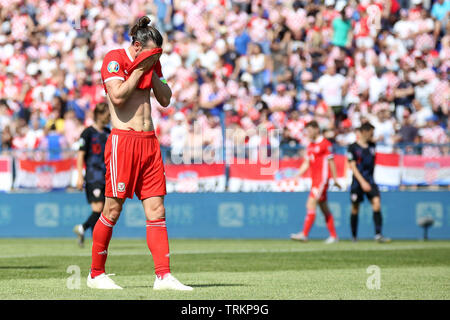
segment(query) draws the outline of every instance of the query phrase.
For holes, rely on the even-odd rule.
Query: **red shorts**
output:
[[[311,189],[310,193],[310,197],[314,198],[320,202],[327,201],[327,200],[328,178],[327,180],[321,181],[315,181],[313,180]]]
[[[146,132],[140,131],[112,129],[105,146],[106,183],[105,192],[105,197],[122,198],[133,198],[134,194],[141,200],[155,196],[161,196],[166,194],[166,188],[165,173],[159,143],[153,131]]]

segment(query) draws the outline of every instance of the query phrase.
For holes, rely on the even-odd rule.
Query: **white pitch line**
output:
[[[195,250],[177,251],[175,250],[170,252],[171,255],[215,254],[239,254],[244,253],[248,254],[253,253],[290,253],[322,251],[326,251],[330,252],[335,251],[385,251],[406,250],[429,249],[435,249],[446,248],[450,249],[450,242],[449,245],[419,245],[397,246],[386,244],[380,244],[379,247],[358,247],[356,243],[354,247],[341,248],[337,247],[330,247],[334,245],[325,245],[325,243],[323,248],[318,247],[310,248],[303,248],[271,249],[272,250],[264,249],[254,249],[248,250],[244,249],[240,250]],[[62,256],[78,256],[82,257],[87,256],[91,256],[91,252],[81,253],[73,253],[69,254],[65,252],[65,253],[22,254],[0,255],[0,259],[17,258],[47,257]],[[147,255],[151,254],[148,250],[130,251],[122,251],[119,249],[116,251],[110,251],[107,255],[112,256]],[[307,246],[307,244],[299,244],[299,246]]]

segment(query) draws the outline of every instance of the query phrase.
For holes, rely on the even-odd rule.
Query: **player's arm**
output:
[[[328,162],[332,176],[334,183],[334,185],[338,187],[340,189],[342,189],[341,185],[338,183],[337,176],[337,172],[336,165],[334,159],[334,157],[330,157],[329,159],[328,157]]]
[[[76,187],[78,190],[82,190],[83,188],[84,179],[83,175],[84,159],[86,153],[87,152],[83,150],[79,150],[77,153],[77,158],[76,162],[77,174],[78,172]]]
[[[303,176],[309,168],[310,166],[310,162],[309,157],[306,156],[299,169],[297,175],[299,177]]]
[[[155,97],[160,105],[163,107],[167,107],[170,103],[171,95],[172,97],[172,92],[166,81],[162,78],[162,74],[157,74],[160,72],[153,72],[152,77],[152,86]]]
[[[361,186],[362,190],[366,192],[370,192],[371,188],[371,185],[367,182],[358,169],[356,165],[356,160],[355,162],[354,160],[349,162],[350,169],[351,169],[354,176]]]
[[[81,133],[80,138],[78,141],[79,148],[77,154],[76,162],[77,176],[77,180],[76,187],[78,190],[82,190],[83,188],[84,179],[83,174],[83,170],[85,163],[85,157],[90,147],[89,143],[90,139],[90,136],[89,129],[86,129]]]
[[[109,98],[115,107],[119,107],[123,105],[128,99],[132,93],[136,88],[139,82],[140,78],[144,73],[143,68],[138,68],[133,71],[128,79],[124,81],[122,80],[116,79],[106,82],[105,85],[106,86]]]
[[[105,56],[102,68],[102,77],[110,100],[114,106],[119,107],[123,105],[128,99],[136,88],[142,75],[153,67],[153,65],[159,60],[159,55],[155,55],[144,60],[134,69],[128,77],[125,77],[124,69],[120,62],[121,62],[121,58],[116,52],[112,51]]]

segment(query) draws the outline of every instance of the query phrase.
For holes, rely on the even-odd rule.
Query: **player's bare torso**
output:
[[[151,116],[150,90],[135,89],[126,102],[120,106],[115,106],[108,97],[107,99],[111,116],[111,121],[113,128],[124,130],[128,130],[132,129],[136,131],[153,131],[154,129],[153,122]]]

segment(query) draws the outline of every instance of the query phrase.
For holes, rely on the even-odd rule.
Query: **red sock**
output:
[[[160,219],[156,220],[147,220],[147,244],[153,258],[155,270],[155,274],[159,277],[164,277],[164,275],[170,273],[169,252],[169,245],[166,224],[165,219]]]
[[[105,272],[105,265],[107,257],[107,251],[112,234],[113,228],[115,224],[111,221],[106,218],[101,214],[94,227],[93,232],[92,258],[91,271],[91,277],[93,278]]]
[[[303,233],[305,237],[307,237],[311,228],[314,223],[316,214],[315,210],[308,210],[305,218],[304,225]]]
[[[326,224],[330,234],[330,236],[336,238],[337,236],[334,224],[334,219],[331,213],[327,213],[325,216],[325,218]]]

